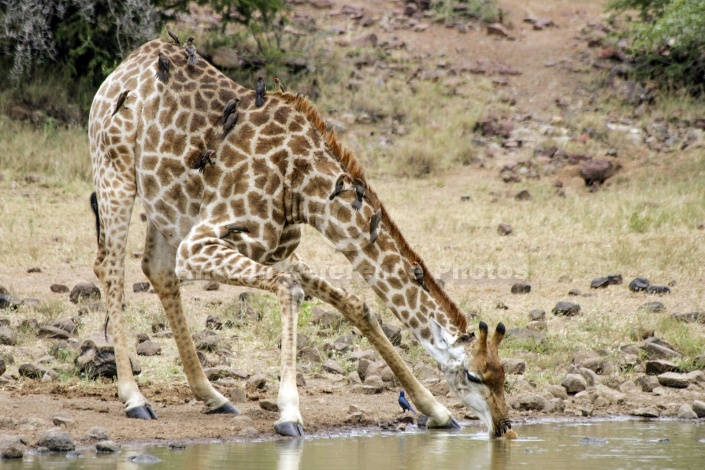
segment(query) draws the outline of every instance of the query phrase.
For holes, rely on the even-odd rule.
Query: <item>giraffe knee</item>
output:
[[[280,295],[288,296],[295,304],[296,308],[300,307],[305,297],[305,293],[299,282],[291,275],[282,275],[278,281]]]

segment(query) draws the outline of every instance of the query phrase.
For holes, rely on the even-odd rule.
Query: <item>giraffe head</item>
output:
[[[434,345],[425,345],[441,366],[449,386],[467,408],[477,415],[488,428],[491,437],[502,437],[511,427],[504,393],[505,373],[498,354],[498,347],[505,334],[505,326],[499,323],[492,337],[488,339],[488,326],[482,321],[479,326],[480,333],[478,338],[473,334],[460,337],[455,337],[433,319],[430,321]]]

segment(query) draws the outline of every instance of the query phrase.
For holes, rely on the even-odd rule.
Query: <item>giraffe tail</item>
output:
[[[95,217],[96,229],[97,241],[100,245],[100,222],[99,209],[97,197],[97,193],[95,191],[90,194],[90,205]]]

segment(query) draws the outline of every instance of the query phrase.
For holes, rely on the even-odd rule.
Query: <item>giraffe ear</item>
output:
[[[427,341],[421,341],[433,358],[443,366],[444,366],[453,359],[460,360],[463,352],[464,351],[462,347],[455,346],[456,338],[452,335],[433,318],[430,318],[430,329],[432,334],[433,342]]]

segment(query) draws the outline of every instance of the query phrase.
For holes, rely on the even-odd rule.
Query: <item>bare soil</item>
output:
[[[208,416],[201,412],[202,405],[193,401],[186,382],[147,380],[140,388],[154,406],[159,419],[155,421],[130,420],[125,417],[115,386],[109,383],[99,383],[90,388],[77,379],[62,383],[25,380],[8,381],[0,385],[0,433],[19,434],[33,444],[39,432],[51,426],[54,416],[62,415],[68,418],[67,429],[79,443],[88,444],[86,433],[93,427],[104,427],[112,440],[123,442],[274,438],[273,424],[278,413],[262,410],[256,400],[235,404],[241,413],[253,418],[256,431],[244,430],[243,422],[226,415]],[[487,35],[483,27],[463,33],[434,22],[424,31],[396,30],[392,33],[408,44],[408,49],[420,53],[445,54],[449,62],[486,59],[500,61],[521,71],[520,75],[512,76],[503,92],[516,97],[518,109],[527,112],[550,115],[552,106],[557,98],[574,96],[583,87],[584,75],[567,71],[561,67],[547,67],[545,62],[566,59],[577,63],[580,55],[590,53],[585,44],[576,39],[578,32],[588,21],[601,19],[605,1],[547,0],[502,0],[499,5],[508,12],[506,24],[514,40]],[[352,394],[346,379],[314,374],[300,390],[302,413],[308,435],[337,432],[364,426],[395,428],[401,415],[396,400],[398,391],[394,389],[375,395]],[[68,266],[58,263],[39,274],[26,274],[26,269],[4,269],[3,273],[16,290],[30,296],[45,297],[49,285],[57,279],[80,277],[92,280],[90,266]],[[255,356],[259,363],[248,362],[247,366],[259,364],[276,375],[278,351],[274,348],[252,350],[243,346],[243,361],[254,361],[247,355]],[[313,15],[320,24],[345,23],[345,17],[327,15],[329,11],[303,5],[295,7]],[[401,8],[403,3],[377,2],[358,0],[355,4],[363,6],[377,19],[388,8]],[[438,396],[439,400],[451,409],[458,419],[480,426],[458,404],[454,397]],[[538,32],[522,21],[525,16],[547,17],[558,25]],[[616,405],[604,411],[611,414],[629,413],[625,406]],[[351,404],[363,410],[362,418],[350,417]],[[46,348],[46,343],[39,342],[24,348],[40,352]],[[207,297],[194,289],[183,298]],[[581,412],[569,405],[565,415],[576,416]],[[203,306],[206,301],[197,298],[190,303],[192,307]],[[364,30],[357,30],[361,36],[377,29],[376,25]],[[214,294],[216,299],[232,296],[231,292]],[[268,398],[275,399],[276,390],[270,390]],[[229,388],[217,385],[226,395]],[[343,7],[343,2],[337,1],[334,8]],[[520,422],[522,412],[513,415]],[[150,374],[148,363],[143,376]]]

